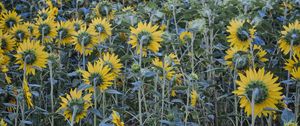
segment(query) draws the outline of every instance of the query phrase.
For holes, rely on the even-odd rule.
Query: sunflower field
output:
[[[1,0],[0,7],[0,126],[203,126],[299,126],[300,120],[300,0]]]

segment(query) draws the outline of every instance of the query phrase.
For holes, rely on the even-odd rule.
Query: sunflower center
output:
[[[237,32],[237,36],[241,41],[245,41],[249,39],[250,38],[250,34],[248,33],[250,33],[248,29],[244,27],[240,27]]]
[[[90,43],[91,39],[91,38],[90,34],[86,32],[83,32],[78,35],[78,40],[79,44],[86,46]]]
[[[80,29],[80,24],[76,23],[73,25],[73,26],[75,30],[75,31],[79,31]]]
[[[30,50],[28,50],[24,52],[23,57],[23,61],[27,64],[33,64],[34,63],[36,59],[36,55],[35,55],[34,51]]]
[[[85,101],[84,100],[80,98],[81,99],[73,99],[67,104],[69,105],[67,105],[69,110],[73,113],[74,111],[73,107],[74,109],[76,107],[77,108],[76,113],[77,114],[81,113],[81,112],[83,109],[84,103]]]
[[[143,31],[139,33],[137,37],[138,37],[138,40],[141,45],[141,42],[143,46],[148,46],[152,40],[151,35],[150,33],[146,31]]]
[[[22,40],[25,36],[25,35],[24,31],[18,30],[17,32],[16,30],[15,36],[17,39],[18,40]]]
[[[59,37],[62,39],[66,38],[68,35],[68,30],[64,28],[60,28],[58,31]]]
[[[289,31],[285,37],[284,39],[288,42],[291,43],[293,40],[293,45],[300,45],[300,30],[296,29],[292,29],[294,30]]]
[[[50,26],[47,24],[41,24],[38,29],[41,34],[45,36],[49,34],[50,32]]]
[[[263,102],[267,99],[268,95],[268,90],[264,83],[265,82],[259,81],[261,80],[257,80],[255,81],[251,81],[249,85],[246,88],[246,93],[247,97],[251,100],[252,99],[252,95],[253,91],[257,90],[257,93],[254,99],[255,104],[258,104]]]
[[[96,73],[92,73],[90,77],[89,78],[90,82],[94,83],[95,82],[97,84],[102,84],[104,80],[103,79],[103,78],[100,74]]]
[[[104,28],[101,24],[98,24],[95,26],[96,32],[100,33],[104,32],[105,29]]]
[[[6,25],[6,26],[10,28],[14,26],[15,23],[16,25],[16,20],[14,19],[8,19],[8,21],[7,19],[5,23]]]
[[[236,52],[233,56],[232,61],[235,67],[239,70],[241,70],[247,68],[249,60],[247,53],[242,51],[240,51]]]
[[[1,43],[1,49],[5,50],[7,47],[7,41],[6,40],[2,38],[1,41],[0,45]]]

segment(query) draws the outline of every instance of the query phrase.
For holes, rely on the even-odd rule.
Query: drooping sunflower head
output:
[[[30,88],[28,84],[27,80],[24,79],[23,82],[23,92],[25,100],[29,109],[32,108],[33,108],[34,104],[33,106],[32,98],[32,94],[30,90]]]
[[[89,29],[91,29],[92,33],[93,34],[97,36],[98,36],[98,38],[100,41],[101,42],[105,41],[110,35],[111,37],[112,31],[111,33],[112,28],[111,30],[111,25],[105,18],[101,19],[103,18],[97,18],[93,19],[91,24],[89,25]]]
[[[21,17],[16,13],[18,12],[12,11],[8,11],[1,13],[0,22],[0,28],[4,30],[4,31],[8,31],[15,25],[21,22],[22,21]]]
[[[254,45],[253,52],[254,57],[253,58],[254,58],[254,62],[255,62],[254,66],[257,67],[263,66],[264,63],[268,61],[269,60],[265,57],[267,53],[262,47],[258,45]],[[250,54],[250,58],[252,58],[252,54],[251,56]]]
[[[273,74],[269,72],[265,73],[265,72],[264,68],[258,70],[252,69],[247,70],[245,75],[240,73],[239,74],[239,78],[241,79],[236,81],[237,85],[239,86],[237,90],[233,91],[233,93],[241,97],[240,103],[240,107],[245,109],[245,111],[248,116],[251,115],[251,100],[253,99],[254,103],[255,103],[253,115],[261,117],[262,115],[266,116],[272,112],[273,111],[267,111],[263,110],[266,108],[270,108],[277,109],[276,105],[282,98],[280,90],[282,89],[276,81],[278,80],[278,77],[273,77]],[[254,96],[253,98],[251,97]]]
[[[0,121],[0,126],[7,126],[7,124],[4,120],[4,119],[1,118]]]
[[[93,51],[93,50],[98,43],[99,45],[99,41],[97,41],[97,39],[95,35],[93,35],[91,30],[89,29],[82,29],[78,31],[77,31],[73,37],[72,41],[75,46],[75,50],[81,54],[86,55],[90,55]]]
[[[1,29],[0,32],[0,52],[8,52],[13,51],[16,44],[16,42],[12,35],[11,35],[7,33],[4,33]]]
[[[92,106],[91,99],[92,94],[90,94],[90,93],[83,96],[82,94],[82,90],[78,90],[76,89],[72,90],[72,88],[69,94],[66,94],[66,97],[60,97],[61,101],[63,101],[59,104],[61,105],[59,109],[57,110],[61,110],[63,113],[66,120],[70,120],[71,122],[72,116],[74,116],[74,122],[78,123],[81,119],[85,118],[88,112],[88,109]]]
[[[179,37],[179,38],[182,43],[183,44],[184,44],[191,41],[192,37],[192,33],[187,31],[185,31],[181,33]]]
[[[122,66],[123,67],[122,63],[120,63],[120,60],[116,54],[107,52],[108,53],[104,53],[103,56],[103,58],[98,61],[105,66],[106,66],[111,69],[110,70],[109,72],[113,74],[115,78],[116,77],[120,74],[121,70]]]
[[[254,37],[254,34],[256,30],[254,28],[248,21],[238,20],[231,20],[230,22],[230,26],[227,26],[227,32],[229,32],[228,41],[230,44],[230,46],[247,47],[249,47]]]
[[[44,48],[45,47],[38,42],[32,41],[30,39],[26,39],[20,45],[17,50],[17,54],[15,55],[16,59],[16,64],[18,64],[20,65],[18,69],[26,70],[26,74],[31,74],[35,75],[35,69],[38,68],[46,68],[46,65],[48,57],[48,53],[43,50]],[[24,69],[24,65],[25,65],[25,69]]]
[[[42,41],[42,43],[47,43],[52,41],[56,36],[57,35],[56,26],[57,23],[55,23],[54,19],[50,18],[48,18],[45,20],[44,20],[41,18],[37,18],[36,23],[36,25],[34,29],[34,33],[38,39]]]
[[[226,55],[227,54],[224,58],[226,62],[226,63],[229,67],[233,69],[236,68],[238,70],[246,70],[244,69],[248,68],[249,64],[250,60],[249,62],[249,58],[248,49],[246,48],[232,47],[226,51]]]
[[[86,29],[86,25],[83,21],[79,19],[76,19],[71,21],[72,25],[72,27],[76,32],[83,29]]]
[[[67,21],[63,22],[59,22],[59,24],[57,26],[57,39],[59,40],[56,40],[62,44],[62,45],[71,44],[72,42],[72,35],[76,34],[75,33],[75,31],[72,27],[72,23],[70,21]]]
[[[198,97],[199,97],[197,91],[196,90],[192,90],[191,95],[191,106],[194,107],[196,106]]]
[[[296,55],[294,55],[292,59],[288,59],[286,63],[285,62],[285,67],[283,68],[289,72],[293,71],[292,70],[297,68],[300,67],[300,57]]]
[[[14,26],[13,27],[10,31],[10,34],[14,36],[12,37],[14,37],[16,41],[20,42],[29,37],[29,31],[26,26],[27,25],[22,24],[22,25],[20,24],[18,24]]]
[[[169,53],[171,54],[165,56],[164,59],[165,61],[172,65],[180,65],[180,61],[177,56],[177,55],[173,53]]]
[[[114,14],[115,12],[112,7],[111,3],[107,1],[103,1],[99,3],[98,3],[94,9],[94,12],[95,10],[97,16],[100,17],[105,17],[109,20],[113,19],[114,18]]]
[[[162,31],[159,31],[157,25],[152,26],[150,22],[149,24],[140,22],[139,24],[138,22],[138,27],[136,28],[131,27],[130,29],[131,29],[130,41],[128,43],[132,45],[132,48],[136,48],[137,54],[140,54],[140,45],[142,45],[143,56],[147,56],[147,50],[149,50],[155,53],[158,52],[160,47],[161,47],[160,43],[162,40],[161,35],[162,37]]]
[[[171,80],[172,80],[176,73],[174,67],[171,66],[170,63],[164,61],[164,62],[159,59],[160,58],[155,58],[152,62],[153,65],[157,68],[161,79],[164,77],[164,73],[166,78],[166,79]]]
[[[122,122],[120,117],[118,113],[117,112],[113,110],[113,112],[111,116],[112,116],[112,121],[115,125],[116,126],[124,126],[124,122]]]
[[[279,41],[279,46],[282,52],[286,55],[292,50],[293,54],[300,55],[300,25],[299,21],[295,21],[294,23],[291,23],[287,26],[283,26],[284,30],[282,31],[281,32],[282,35]]]
[[[104,91],[113,84],[112,82],[114,79],[114,75],[110,72],[110,68],[106,66],[101,62],[97,62],[93,63],[93,64],[89,62],[87,66],[88,70],[86,71],[81,71],[83,77],[83,81],[87,84],[95,85],[94,84],[99,87],[100,91]],[[91,91],[94,91],[94,89],[92,88],[88,89]]]

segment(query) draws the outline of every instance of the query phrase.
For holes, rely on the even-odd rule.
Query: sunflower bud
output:
[[[131,65],[131,68],[133,72],[137,72],[140,71],[140,66],[136,63],[135,63]]]
[[[192,80],[198,80],[199,78],[197,74],[193,73],[191,73],[190,76]]]

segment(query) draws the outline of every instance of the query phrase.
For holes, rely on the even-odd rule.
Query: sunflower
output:
[[[57,36],[58,40],[62,45],[71,44],[72,42],[72,35],[76,34],[75,33],[75,31],[72,27],[72,23],[69,21],[62,22],[61,20],[57,26]]]
[[[7,124],[1,117],[0,122],[0,126],[7,126]]]
[[[142,42],[143,49],[142,47],[143,52],[143,56],[147,56],[147,50],[149,50],[155,53],[158,52],[160,47],[161,47],[160,43],[162,40],[162,38],[161,37],[163,32],[158,30],[157,31],[158,27],[157,25],[152,26],[150,22],[149,24],[140,22],[139,24],[138,22],[138,27],[136,28],[131,27],[130,29],[131,29],[130,41],[128,43],[132,45],[132,48],[136,48],[137,52],[137,54],[140,54],[140,45]]]
[[[300,67],[298,67],[296,68],[292,70],[291,69],[291,74],[293,78],[294,79],[296,80],[300,80]]]
[[[10,31],[8,30],[10,29],[15,25],[22,21],[21,17],[14,11],[7,11],[3,13],[2,12],[0,19],[0,28],[6,31]]]
[[[120,117],[117,112],[113,110],[112,117],[112,121],[115,125],[116,126],[124,126],[124,122],[121,121]]]
[[[35,25],[34,24],[29,22],[25,22],[25,23],[22,24],[26,27],[26,29],[29,33],[30,37],[33,36],[34,36],[34,31],[33,33]]]
[[[172,80],[175,74],[174,66],[173,68],[170,64],[170,63],[167,62],[163,63],[162,60],[161,62],[159,58],[155,58],[152,62],[152,64],[160,70],[160,76],[162,79],[163,75],[164,70],[165,71],[166,77],[168,80]]]
[[[173,65],[180,65],[180,61],[177,56],[177,55],[173,53],[169,53],[171,54],[167,55],[164,57],[165,61]]]
[[[191,95],[190,93],[191,97],[191,106],[194,107],[196,106],[198,97],[198,94],[196,90],[192,90]]]
[[[122,9],[122,13],[123,12],[127,13],[126,12],[136,13],[133,7],[129,6],[125,7],[123,7]]]
[[[259,65],[264,63],[268,61],[269,60],[265,57],[267,53],[263,48],[262,50],[262,47],[258,45],[254,45],[253,52],[255,65],[253,66],[257,67]]]
[[[41,18],[39,18],[35,21],[37,22],[35,27],[34,28],[34,35],[37,35],[35,36],[43,42],[41,43],[46,43],[50,42],[56,37],[57,33],[56,29],[54,28],[56,28],[56,24],[54,20],[55,19],[49,18],[48,18],[44,20]]]
[[[288,59],[286,63],[285,62],[285,67],[283,68],[289,72],[293,71],[292,70],[297,68],[300,67],[300,57],[299,59],[300,56],[298,56],[294,55],[292,59]]]
[[[4,54],[2,53],[0,53],[0,63],[1,67],[0,68],[1,68],[1,72],[5,72],[4,73],[8,72],[8,67],[7,67],[9,63],[10,58]]]
[[[287,26],[284,26],[284,31],[281,31],[282,36],[281,37],[279,40],[279,46],[281,50],[286,56],[292,49],[293,54],[300,55],[300,23],[297,21],[293,22],[295,23],[291,23]]]
[[[266,116],[271,113],[273,112],[271,111],[264,111],[264,108],[272,108],[277,109],[276,105],[282,98],[280,90],[282,89],[276,81],[278,80],[278,76],[274,78],[272,73],[269,72],[265,73],[265,68],[260,68],[262,69],[254,70],[256,69],[251,69],[247,70],[245,75],[240,73],[239,74],[239,78],[241,79],[236,81],[237,85],[239,86],[237,90],[233,91],[233,93],[241,97],[240,103],[240,107],[245,109],[245,111],[248,116],[251,115],[251,102],[253,91],[255,91],[257,95],[254,99],[254,116],[262,117],[260,116],[262,115]]]
[[[78,31],[84,29],[86,29],[86,25],[82,20],[78,19],[74,19],[71,21],[73,29],[77,32]]]
[[[231,20],[230,22],[230,26],[227,26],[227,32],[229,32],[228,41],[230,44],[230,46],[247,47],[249,47],[254,37],[255,30],[253,26],[246,21],[240,20]]]
[[[16,43],[15,40],[12,35],[11,35],[7,33],[4,33],[1,29],[0,32],[0,52],[8,52],[13,51]]]
[[[60,96],[61,101],[63,101],[59,104],[61,105],[59,109],[57,109],[63,111],[64,116],[66,120],[70,120],[71,121],[73,114],[74,116],[75,122],[77,123],[87,115],[88,111],[88,109],[92,106],[91,99],[92,94],[91,93],[85,94],[87,95],[82,96],[82,90],[78,90],[76,89],[72,90],[72,88],[69,94],[66,94],[66,97],[62,97]]]
[[[37,15],[39,19],[40,18],[43,20],[45,20],[49,18],[52,19],[54,19],[56,14],[55,10],[48,8],[44,8],[40,10],[39,10]]]
[[[95,82],[98,87],[99,87],[100,91],[104,91],[113,84],[112,81],[114,80],[114,76],[111,72],[110,74],[110,68],[107,66],[106,66],[100,62],[96,62],[92,64],[92,63],[89,62],[87,66],[88,70],[86,71],[81,70],[80,72],[81,72],[83,77],[83,81],[87,84],[92,84],[92,86]],[[92,91],[95,89],[91,88],[88,90]]]
[[[120,63],[120,59],[117,57],[119,56],[113,53],[107,53],[109,52],[105,53],[104,52],[103,58],[99,60],[103,65],[108,67],[109,69],[110,67],[110,71],[109,72],[113,74],[115,77],[119,75],[121,71],[122,66],[123,67],[122,63]]]
[[[179,37],[179,38],[182,43],[183,44],[184,44],[191,41],[192,37],[192,33],[187,31],[184,31],[183,33],[182,31]]]
[[[0,2],[0,13],[6,12],[6,9],[2,2]]]
[[[236,66],[236,69],[241,70],[248,68],[250,60],[249,62],[248,54],[249,56],[248,51],[248,50],[249,49],[245,48],[232,47],[226,51],[226,55],[227,54],[224,58],[226,62],[226,63],[230,68],[234,69]]]
[[[103,2],[98,3],[94,9],[94,12],[95,10],[97,16],[100,17],[105,17],[109,20],[113,19],[114,17],[115,12],[112,8],[112,6],[110,2],[106,1],[101,1]]]
[[[75,50],[81,54],[88,55],[90,55],[93,51],[94,47],[98,44],[100,43],[98,42],[96,37],[90,33],[92,33],[93,32],[89,29],[85,29],[87,28],[83,29],[82,29],[75,33],[75,35],[74,35],[72,40],[75,45]]]
[[[26,101],[27,105],[29,109],[32,108],[33,108],[32,98],[32,94],[30,90],[30,88],[26,79],[24,79],[23,82],[23,91],[24,97]]]
[[[11,82],[11,78],[7,75],[8,70],[9,72],[9,67],[8,67],[10,59],[9,56],[8,56],[4,54],[0,53],[0,71],[4,73],[5,79],[8,84],[12,83]]]
[[[103,18],[104,19],[100,18],[97,18],[93,19],[91,24],[89,26],[89,30],[90,28],[92,32],[93,30],[92,34],[96,35],[100,41],[101,42],[105,41],[110,35],[111,37],[112,31],[111,33],[112,28],[111,30],[111,25],[107,20]]]
[[[23,40],[28,38],[30,34],[29,35],[29,31],[26,26],[27,25],[22,24],[22,25],[20,24],[18,24],[14,26],[13,27],[10,31],[10,33],[15,39],[16,40],[19,42],[23,41]]]
[[[18,64],[20,65],[19,69],[24,69],[24,65],[26,64],[26,74],[31,74],[35,75],[35,68],[45,68],[46,66],[48,55],[48,53],[44,51],[43,52],[44,47],[42,44],[41,46],[39,42],[32,41],[29,39],[25,40],[21,43],[17,50],[17,54],[15,55],[16,59],[16,64]]]

